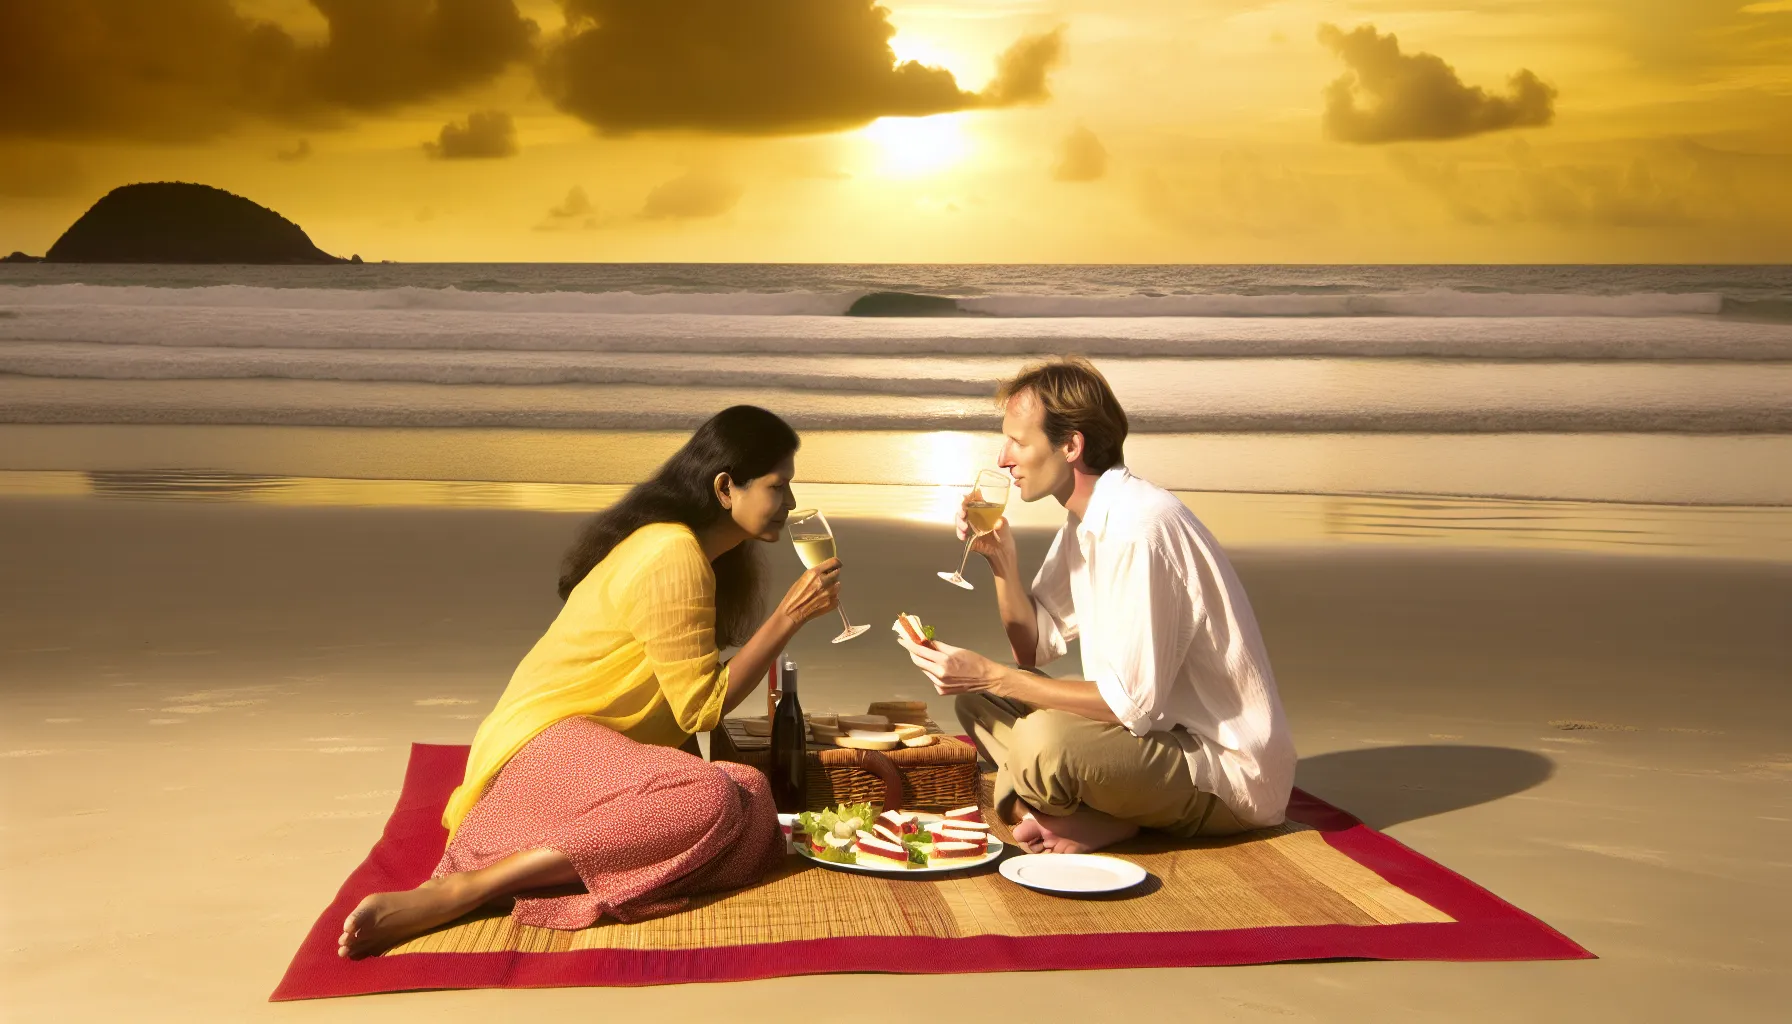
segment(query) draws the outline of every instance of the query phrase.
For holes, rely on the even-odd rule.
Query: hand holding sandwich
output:
[[[916,616],[905,613],[899,616],[894,628],[898,641],[909,653],[913,662],[928,678],[937,692],[944,695],[984,691],[999,692],[998,688],[1009,676],[1010,670],[973,651],[952,646],[933,638],[931,628],[922,626]]]

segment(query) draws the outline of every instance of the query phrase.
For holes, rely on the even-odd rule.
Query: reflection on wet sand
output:
[[[1792,561],[1792,508],[1777,506],[1694,506],[1390,495],[1299,494],[1178,491],[1182,498],[1229,547],[1389,544]],[[131,470],[127,471],[0,471],[0,498],[81,498],[255,503],[294,507],[450,507],[585,512],[606,507],[627,492],[627,484],[325,478],[192,470]],[[952,485],[800,484],[800,501],[826,510],[835,518],[878,518],[938,524],[947,529],[963,489]],[[1047,500],[1009,508],[1010,519],[1021,528],[1054,528],[1062,522],[1062,509]]]

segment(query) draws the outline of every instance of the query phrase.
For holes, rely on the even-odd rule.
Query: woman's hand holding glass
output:
[[[804,572],[789,589],[779,604],[777,612],[800,626],[829,613],[839,606],[840,573],[842,565],[838,558],[829,558]]]
[[[816,567],[832,562],[837,575],[839,563],[835,555],[836,549],[834,535],[824,513],[810,509],[790,513],[787,522],[787,529],[800,560],[807,566]],[[869,629],[869,625],[852,625],[843,608],[839,607],[844,630],[831,641],[837,644],[861,635]],[[837,591],[838,583],[836,574],[835,585]],[[837,592],[834,603],[838,606]]]

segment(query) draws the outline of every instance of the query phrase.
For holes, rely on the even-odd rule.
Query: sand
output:
[[[1079,1006],[1089,1019],[1779,1020],[1792,987],[1786,960],[1792,892],[1792,566],[1761,561],[1361,546],[1242,546],[1233,553],[1261,619],[1302,758],[1298,783],[1544,919],[1601,956],[1598,961],[1512,964],[1322,963],[1236,968],[858,979],[802,977],[732,985],[403,994],[273,1005],[264,1002],[312,921],[374,841],[395,798],[410,742],[464,742],[555,608],[554,565],[579,517],[566,513],[464,509],[361,509],[39,497],[0,499],[0,897],[0,1014],[9,1020],[511,1020],[574,1012],[603,1019],[783,1020],[824,994],[894,986],[908,1000],[973,1000],[993,1017],[1036,1018],[1044,1007]],[[987,589],[963,595],[931,577],[956,562],[956,545],[937,528],[857,518],[841,529],[848,613],[876,629],[838,648],[824,619],[796,641],[808,708],[846,710],[879,698],[932,696],[883,631],[897,609],[922,611],[950,640],[999,654],[1001,640]],[[797,571],[788,551],[776,551],[782,579]],[[1045,535],[1023,538],[1035,560]]]

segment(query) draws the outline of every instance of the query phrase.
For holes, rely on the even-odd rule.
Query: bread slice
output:
[[[832,738],[832,743],[838,747],[858,749],[884,751],[897,749],[903,744],[892,732],[865,736],[842,735]]]
[[[763,737],[771,735],[771,723],[769,718],[761,717],[742,718],[743,727],[747,735],[752,736]]]
[[[906,740],[927,734],[924,725],[897,723],[892,726],[892,730],[902,739]]]
[[[819,723],[812,723],[809,728],[810,734],[818,741],[835,739],[847,733],[835,726]]]
[[[893,723],[916,725],[924,727],[928,719],[928,708],[924,701],[881,701],[872,703],[868,709],[868,714],[886,717]]]
[[[907,748],[919,748],[932,745],[936,740],[935,736],[931,734],[924,734],[919,736],[903,740],[902,745]]]
[[[838,727],[838,715],[834,713],[813,713],[805,716],[811,726],[817,726]]]
[[[839,715],[837,719],[837,727],[844,730],[865,729],[888,730],[891,724],[890,719],[882,715]]]

